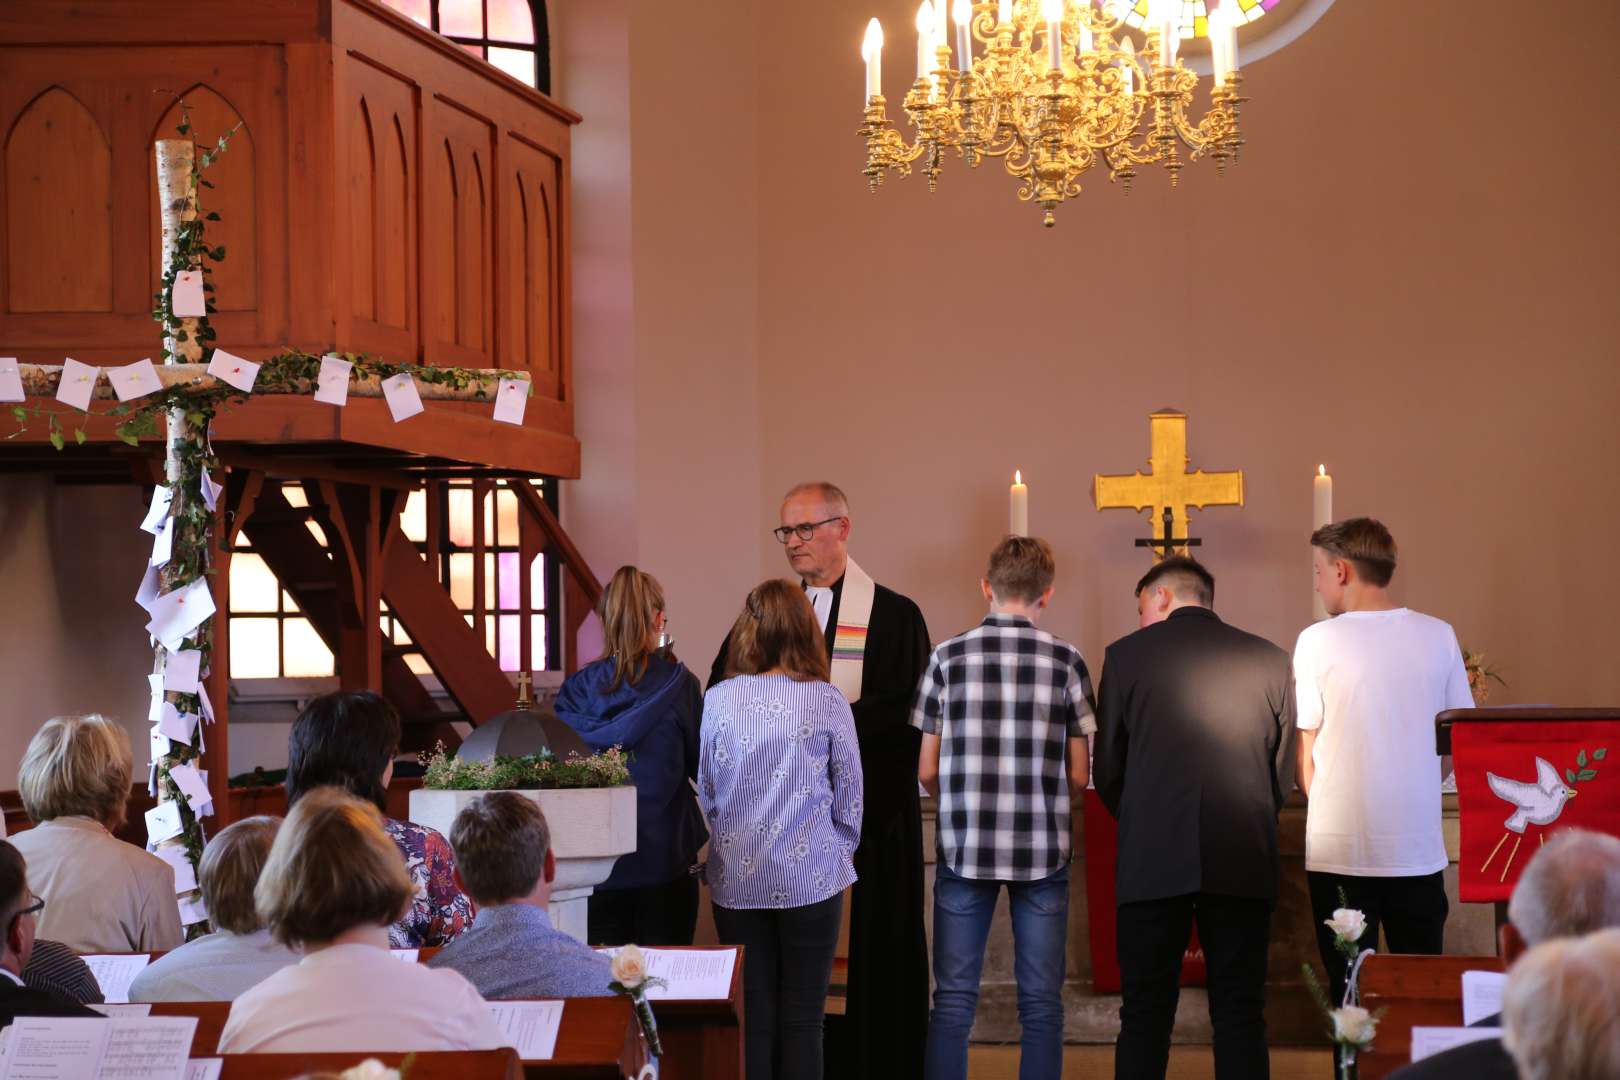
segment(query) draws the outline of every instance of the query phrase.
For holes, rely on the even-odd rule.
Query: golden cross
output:
[[[531,693],[533,682],[530,671],[523,670],[518,673],[516,682],[518,691],[518,696],[515,708],[525,710],[529,709],[532,703],[532,697]]]
[[[1092,493],[1097,509],[1124,508],[1149,512],[1153,540],[1159,544],[1150,545],[1156,562],[1171,554],[1186,554],[1186,542],[1190,535],[1188,508],[1227,505],[1244,505],[1243,471],[1206,473],[1202,470],[1188,471],[1186,414],[1173,410],[1161,410],[1150,414],[1151,456],[1149,473],[1136,472],[1130,475],[1095,475]],[[1164,510],[1169,507],[1174,522],[1171,536],[1165,537]]]

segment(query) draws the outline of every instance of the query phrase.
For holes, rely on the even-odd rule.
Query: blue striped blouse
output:
[[[706,693],[700,734],[699,797],[711,834],[707,879],[716,905],[737,909],[802,907],[828,899],[857,880],[851,857],[861,835],[863,780],[852,711],[840,691],[826,682],[797,682],[784,675],[743,675],[715,685]]]

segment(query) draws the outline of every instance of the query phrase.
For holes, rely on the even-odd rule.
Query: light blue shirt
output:
[[[487,1001],[504,999],[609,996],[610,961],[583,943],[553,927],[546,911],[528,904],[512,903],[479,908],[472,927],[426,962],[433,968],[448,968],[462,974]]]
[[[707,878],[715,904],[734,909],[785,908],[813,905],[841,892],[857,879],[851,858],[861,836],[863,780],[853,715],[841,692],[825,681],[798,682],[785,675],[742,675],[716,685],[706,693],[700,736],[699,796],[711,833]]]

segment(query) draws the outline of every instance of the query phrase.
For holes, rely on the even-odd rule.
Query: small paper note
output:
[[[189,1060],[188,1069],[185,1080],[220,1080],[222,1072],[223,1058],[194,1058]]]
[[[418,962],[420,950],[415,948],[395,948],[390,950],[392,955],[403,962],[414,964]]]
[[[150,963],[150,956],[145,953],[127,954],[87,954],[82,957],[101,989],[105,1002],[115,1004],[128,1002],[128,990],[132,981]]]
[[[82,411],[88,411],[94,390],[100,371],[99,367],[85,364],[68,357],[65,361],[56,397],[60,401]]]
[[[1411,1030],[1411,1061],[1415,1062],[1464,1044],[1500,1037],[1502,1032],[1501,1028],[1437,1027],[1414,1026]]]
[[[150,359],[143,359],[132,364],[107,368],[107,373],[109,381],[120,401],[130,401],[162,390],[161,382]]]
[[[171,488],[161,484],[155,486],[152,500],[148,507],[146,515],[140,528],[156,536],[168,514],[172,502],[173,492]]]
[[[189,764],[182,764],[171,767],[168,774],[186,798],[188,803],[194,811],[203,803],[210,801],[211,797],[205,778],[195,767]]]
[[[202,654],[200,650],[184,650],[167,654],[162,680],[162,689],[171,692],[186,694],[196,693]]]
[[[508,1044],[516,1048],[519,1057],[525,1061],[549,1060],[553,1055],[563,1013],[564,1001],[491,1001],[488,1005],[496,1025],[508,1039]]]
[[[206,370],[211,375],[244,392],[251,392],[261,365],[257,363],[216,348]]]
[[[208,723],[214,723],[214,714],[209,696],[207,692],[206,684],[199,680],[196,692],[199,698],[201,714]]]
[[[154,697],[161,698],[164,691],[164,676],[155,672],[147,676],[150,691]],[[152,722],[156,722],[156,717],[151,717]]]
[[[1507,978],[1506,973],[1475,970],[1463,972],[1461,979],[1463,1018],[1464,1026],[1471,1026],[1502,1012],[1502,998]]]
[[[211,512],[216,509],[218,497],[223,488],[220,484],[216,483],[207,469],[202,469],[200,476],[200,491],[205,507]]]
[[[206,921],[208,917],[207,907],[200,895],[199,895],[191,898],[183,897],[178,901],[182,925],[187,926]]]
[[[160,576],[158,570],[148,564],[135,598],[136,603],[149,611],[152,603],[159,595],[160,585]]]
[[[201,270],[184,270],[177,273],[171,296],[171,312],[179,318],[207,317],[203,274]]]
[[[172,745],[167,737],[163,735],[155,724],[149,733],[149,746],[150,758],[153,763],[161,760],[169,754],[172,749]]]
[[[501,379],[497,388],[493,419],[499,422],[522,425],[528,397],[532,384],[529,380]]]
[[[173,703],[163,701],[161,705],[161,715],[157,725],[157,730],[168,739],[191,745],[198,718],[195,714],[181,714]]]
[[[155,537],[150,561],[150,565],[155,568],[160,568],[168,563],[172,556],[173,534],[173,518],[166,518]]]
[[[401,372],[382,381],[381,385],[388,405],[395,422],[400,422],[422,412],[423,408],[419,393],[412,377],[408,372]]]
[[[154,847],[163,841],[179,835],[184,831],[179,802],[166,801],[160,803],[145,813],[145,819],[148,837],[148,845]]]
[[[313,398],[317,401],[339,406],[346,405],[353,363],[331,355],[322,358],[320,370],[317,377],[317,388]]]
[[[197,878],[186,849],[183,845],[169,845],[159,847],[153,852],[173,869],[175,876],[175,894],[189,892],[197,888]]]
[[[22,383],[17,357],[0,357],[0,402],[23,402],[26,397]]]
[[[206,579],[200,577],[189,585],[158,596],[149,607],[151,621],[148,625],[149,632],[171,651],[178,651],[184,640],[216,612],[215,605]]]

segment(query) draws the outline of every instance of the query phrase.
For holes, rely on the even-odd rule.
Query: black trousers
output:
[[[731,909],[715,904],[712,909],[719,938],[723,944],[744,946],[745,1074],[749,1080],[824,1080],[823,1049],[825,1005],[842,921],[843,897],[841,893],[817,904],[785,909]]]
[[[1439,955],[1443,949],[1443,932],[1449,909],[1442,872],[1415,877],[1364,877],[1309,871],[1307,877],[1320,955],[1330,978],[1332,1003],[1336,1006],[1344,999],[1348,963],[1334,945],[1334,934],[1324,924],[1336,908],[1347,907],[1361,911],[1367,919],[1366,930],[1358,944],[1363,948],[1376,948],[1381,927],[1391,953]]]
[[[588,940],[592,946],[616,946],[633,943],[644,946],[692,945],[698,912],[700,890],[697,878],[688,875],[674,881],[654,886],[593,892],[588,901]]]
[[[1216,1080],[1266,1080],[1269,1076],[1269,1057],[1265,1041],[1264,994],[1272,903],[1264,899],[1201,893],[1118,905],[1117,952],[1122,978],[1121,1030],[1116,1043],[1115,1080],[1161,1080],[1166,1074],[1183,957],[1194,919],[1205,955],[1210,1015],[1214,1031],[1214,1059]]]

